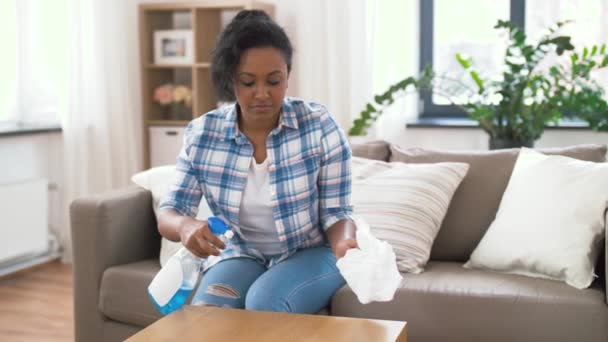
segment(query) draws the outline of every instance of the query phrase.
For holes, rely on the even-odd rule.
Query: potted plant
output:
[[[608,66],[608,52],[605,44],[584,49],[576,53],[569,36],[557,35],[558,30],[569,21],[559,22],[547,29],[546,33],[535,44],[529,41],[524,32],[510,22],[499,20],[495,28],[508,31],[509,42],[505,52],[503,68],[497,76],[477,71],[470,57],[460,54],[456,55],[457,60],[474,84],[474,89],[460,81],[436,75],[429,65],[418,78],[409,77],[393,85],[384,93],[375,97],[374,102],[368,103],[348,133],[354,135],[363,135],[383,111],[409,89],[434,91],[462,109],[488,133],[490,149],[499,148],[531,146],[542,134],[547,124],[555,123],[563,117],[577,117],[586,121],[593,130],[608,131],[608,104],[603,87],[591,77],[591,71]],[[568,50],[569,58],[560,58],[555,64],[540,68],[538,64],[553,51],[561,57]]]

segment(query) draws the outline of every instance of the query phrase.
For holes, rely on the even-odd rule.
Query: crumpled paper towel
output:
[[[345,256],[338,260],[336,264],[340,272],[361,303],[365,304],[375,301],[391,301],[403,278],[399,272],[397,267],[395,254],[391,246],[387,242],[378,240],[371,234],[369,224],[359,217],[353,218],[357,227],[356,237],[359,248],[354,248],[350,249],[346,252]]]

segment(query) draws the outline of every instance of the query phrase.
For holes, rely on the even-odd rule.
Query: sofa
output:
[[[346,285],[333,296],[329,310],[330,315],[408,321],[408,337],[412,341],[608,341],[608,306],[606,278],[606,241],[601,241],[602,251],[595,269],[598,276],[589,288],[580,290],[558,281],[472,269],[462,268],[495,216],[518,154],[518,149],[487,151],[438,151],[419,149],[400,149],[383,141],[352,145],[354,155],[371,159],[412,163],[463,162],[470,164],[469,171],[454,195],[432,248],[430,259],[423,274],[406,274],[392,301],[360,304],[352,290]],[[77,341],[114,341],[123,340],[161,317],[148,299],[146,288],[160,267],[158,258],[161,238],[157,232],[151,193],[143,188],[132,186],[104,194],[78,199],[70,207],[74,260],[74,283],[75,335]],[[605,162],[606,146],[581,145],[568,148],[540,150],[548,154],[558,154],[596,162]]]

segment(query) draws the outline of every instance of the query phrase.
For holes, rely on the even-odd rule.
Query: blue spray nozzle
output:
[[[213,216],[208,218],[208,224],[209,228],[213,234],[217,235],[221,235],[230,229],[229,228],[228,226],[221,218]]]

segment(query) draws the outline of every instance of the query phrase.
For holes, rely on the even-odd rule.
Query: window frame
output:
[[[433,58],[434,30],[434,0],[419,0],[419,9],[420,13],[419,30],[420,48],[419,67],[421,73],[427,65],[432,64]],[[432,91],[420,91],[419,95],[420,103],[419,117],[424,118],[444,118],[449,117],[460,118],[467,117],[466,113],[454,105],[439,105],[432,102]],[[510,0],[510,21],[525,31],[525,0]]]

